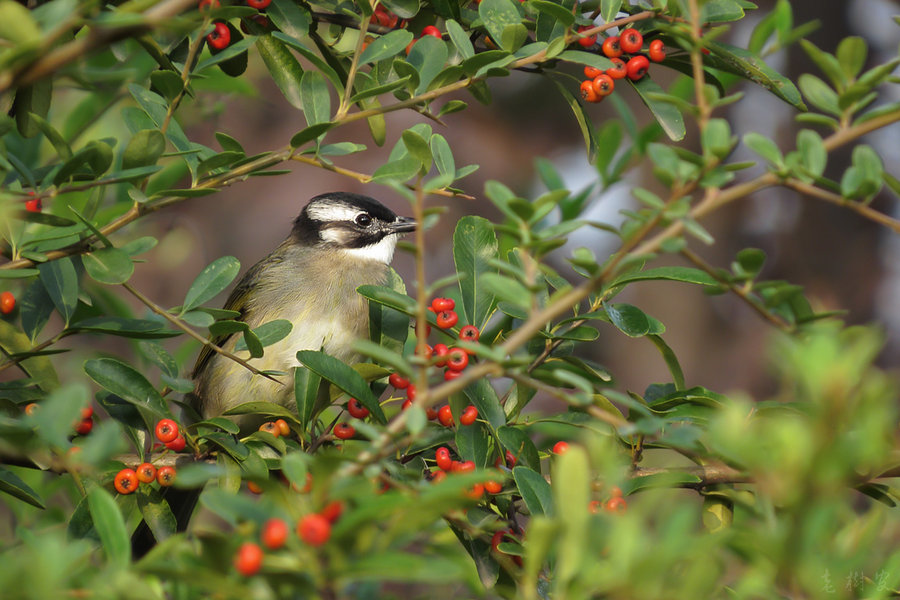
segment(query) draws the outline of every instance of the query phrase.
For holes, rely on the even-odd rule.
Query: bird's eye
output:
[[[371,216],[366,213],[361,213],[355,218],[355,222],[357,226],[363,227],[367,227],[371,224],[372,220]]]

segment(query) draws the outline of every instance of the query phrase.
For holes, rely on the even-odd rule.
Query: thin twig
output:
[[[900,221],[873,209],[869,205],[860,203],[796,179],[789,179],[783,182],[784,186],[794,190],[799,193],[823,200],[841,207],[847,208],[860,215],[879,224],[891,229],[896,233],[900,233]]]

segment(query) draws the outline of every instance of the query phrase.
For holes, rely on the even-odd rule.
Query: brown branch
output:
[[[789,179],[783,182],[784,186],[805,195],[824,200],[830,203],[849,209],[866,218],[891,229],[896,233],[900,234],[900,221],[873,209],[868,205],[848,199],[840,195],[806,183],[796,179]]]

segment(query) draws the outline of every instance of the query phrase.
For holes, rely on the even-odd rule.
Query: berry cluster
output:
[[[121,494],[125,495],[133,493],[138,487],[139,483],[150,484],[155,480],[161,487],[168,487],[174,484],[176,477],[176,471],[174,467],[170,466],[157,467],[149,462],[144,462],[135,469],[124,468],[117,473],[114,479],[114,487]],[[169,449],[178,452],[184,449],[186,442],[180,431],[178,424],[172,419],[165,418],[157,422],[154,433],[157,439]]]
[[[439,470],[430,472],[430,481],[437,483],[444,480],[448,474],[475,472],[476,466],[474,462],[470,460],[462,461],[454,459],[451,454],[451,450],[445,446],[441,446],[435,450],[435,463]],[[490,479],[483,482],[474,484],[466,493],[472,499],[480,499],[486,492],[492,495],[501,493],[504,485],[495,479]]]
[[[264,546],[267,550],[274,551],[282,548],[288,543],[290,536],[290,529],[286,521],[280,518],[274,517],[267,520],[260,530],[260,544],[250,541],[242,543],[234,558],[235,569],[246,578],[260,572],[264,557]],[[309,546],[318,547],[323,545],[330,539],[332,526],[341,516],[344,510],[344,504],[340,501],[332,501],[323,508],[320,512],[307,514],[298,521],[296,528],[296,532],[299,539]]]
[[[597,514],[603,509],[611,513],[623,513],[627,508],[627,503],[623,496],[622,490],[619,487],[615,486],[610,489],[610,498],[604,503],[599,500],[594,500],[590,501],[588,508],[591,513]]]
[[[278,419],[275,421],[264,422],[259,428],[259,431],[263,431],[269,433],[275,437],[285,437],[291,434],[291,430],[289,424],[283,419]]]
[[[80,435],[87,435],[92,431],[93,425],[93,406],[89,406],[82,409],[80,418],[73,425],[73,430]],[[25,406],[24,411],[27,415],[32,415],[41,407],[36,403],[32,402]]]
[[[651,61],[660,62],[666,58],[663,40],[656,39],[650,42],[646,55],[641,53],[644,41],[642,34],[634,28],[629,28],[622,31],[619,36],[612,36],[605,38],[601,45],[601,52],[613,62],[613,67],[603,70],[588,66],[584,67],[585,80],[581,82],[580,90],[583,99],[588,102],[597,103],[614,91],[616,80],[628,78],[634,81],[640,80],[646,74]],[[597,44],[597,35],[580,37],[578,43],[587,48]],[[584,26],[581,31],[589,28]]]

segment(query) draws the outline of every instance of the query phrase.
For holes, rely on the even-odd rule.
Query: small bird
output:
[[[356,292],[360,285],[386,283],[393,254],[400,235],[414,230],[417,224],[413,219],[399,216],[373,198],[345,192],[334,192],[313,197],[295,220],[290,234],[273,252],[250,268],[233,290],[223,308],[240,312],[239,319],[253,328],[275,319],[286,319],[292,323],[291,333],[280,341],[265,348],[263,357],[251,360],[247,351],[235,352],[235,345],[240,336],[233,334],[212,341],[216,344],[246,360],[257,369],[289,372],[299,364],[295,354],[300,350],[321,350],[347,363],[354,359],[353,342],[368,335],[368,307],[365,299]],[[282,378],[280,383],[254,373],[235,361],[204,347],[197,360],[193,373],[195,383],[194,406],[204,419],[220,415],[230,408],[249,401],[274,402],[296,410],[292,381]]]

